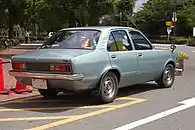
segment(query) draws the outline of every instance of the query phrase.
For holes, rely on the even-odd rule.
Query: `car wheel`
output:
[[[98,100],[99,98],[100,102],[107,103],[114,102],[112,101],[116,98],[118,91],[118,80],[116,76],[113,72],[108,72],[107,74],[102,77],[100,84],[100,91],[98,95]]]
[[[59,92],[57,90],[53,89],[49,89],[45,90],[41,89],[38,89],[39,92],[42,96],[47,97],[56,97],[57,96]]]
[[[172,87],[173,84],[175,80],[175,70],[173,66],[174,65],[168,64],[165,68],[161,77],[160,80],[156,81],[159,86],[159,87],[164,88],[168,88]]]

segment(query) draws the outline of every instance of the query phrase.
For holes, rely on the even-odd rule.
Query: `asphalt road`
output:
[[[195,126],[194,122],[195,116],[195,88],[194,84],[195,82],[194,78],[195,74],[195,47],[177,46],[176,51],[182,51],[188,53],[191,59],[185,61],[185,71],[182,77],[177,77],[174,85],[172,88],[164,89],[158,89],[155,83],[149,83],[130,87],[122,89],[119,92],[118,98],[112,103],[102,105],[96,104],[94,99],[89,99],[83,95],[61,95],[54,99],[45,99],[40,96],[34,97],[8,102],[0,103],[0,130],[20,130],[24,129],[39,130],[47,129],[62,130],[78,130],[76,129],[85,130],[125,130],[129,129],[138,130],[193,130]],[[156,45],[156,48],[169,49],[169,46],[163,45]]]

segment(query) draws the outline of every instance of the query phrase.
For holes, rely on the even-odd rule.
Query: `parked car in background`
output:
[[[159,87],[168,88],[172,86],[175,80],[175,72],[182,71],[176,67],[178,67],[177,52],[174,51],[175,47],[169,50],[161,50],[155,49],[149,40],[145,36],[143,33],[136,29],[128,27],[99,26],[95,27],[89,27],[67,28],[58,31],[37,50],[33,52],[29,52],[13,56],[11,59],[13,69],[9,71],[10,75],[15,77],[20,82],[26,85],[31,85],[35,88],[38,89],[41,95],[51,97],[56,96],[59,92],[68,90],[76,92],[85,91],[90,91],[104,103],[108,103],[113,101],[116,98],[119,88],[126,87],[151,81],[156,81]]]

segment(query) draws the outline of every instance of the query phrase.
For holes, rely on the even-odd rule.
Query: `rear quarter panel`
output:
[[[85,76],[83,81],[86,83],[84,84],[88,84],[90,88],[92,88],[96,87],[97,84],[101,77],[105,71],[111,69],[110,61],[108,55],[108,53],[103,49],[99,49],[90,53],[82,55],[72,58],[73,68],[75,73],[83,73],[84,75]]]

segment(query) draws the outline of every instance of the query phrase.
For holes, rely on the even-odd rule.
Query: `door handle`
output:
[[[139,58],[140,57],[143,56],[142,53],[138,53]]]
[[[116,55],[111,55],[111,58],[114,58],[112,59],[116,58]]]

